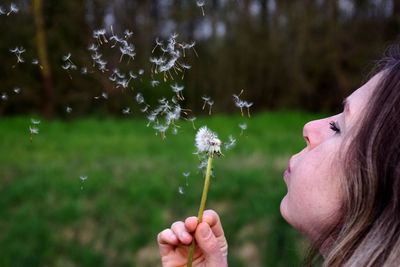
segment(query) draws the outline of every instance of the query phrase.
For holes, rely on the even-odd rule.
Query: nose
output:
[[[323,127],[324,123],[327,123],[325,118],[320,120],[317,120],[311,121],[305,124],[303,128],[303,136],[306,142],[309,149],[312,149],[319,145],[323,140],[324,137],[323,132]]]

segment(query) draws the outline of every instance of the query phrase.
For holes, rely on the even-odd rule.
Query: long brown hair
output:
[[[377,266],[381,267],[400,266],[400,50],[399,46],[392,46],[387,50],[375,69],[374,73],[380,73],[380,79],[377,85],[365,111],[365,116],[360,123],[358,129],[353,138],[349,141],[343,161],[344,178],[342,184],[343,190],[343,205],[340,211],[340,218],[337,223],[321,235],[320,241],[314,244],[314,248],[305,262],[305,266],[312,266],[316,258],[316,252],[328,237],[333,239],[322,262],[322,266],[336,267],[343,266]]]

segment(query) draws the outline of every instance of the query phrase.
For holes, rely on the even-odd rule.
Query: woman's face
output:
[[[307,145],[304,149],[290,159],[288,168],[285,172],[284,179],[288,189],[287,193],[281,202],[280,209],[282,215],[288,223],[305,234],[313,240],[317,239],[319,234],[335,222],[340,213],[339,209],[341,205],[341,195],[340,182],[343,178],[343,173],[339,159],[345,136],[349,136],[357,128],[357,122],[363,117],[363,110],[367,105],[369,99],[381,75],[377,74],[365,84],[350,95],[344,102],[344,111],[337,115],[322,119],[309,122],[303,127],[303,135]]]

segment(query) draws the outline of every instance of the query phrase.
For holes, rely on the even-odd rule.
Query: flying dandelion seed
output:
[[[7,93],[1,93],[1,100],[5,101],[8,100],[8,96]]]
[[[140,104],[144,103],[144,98],[142,94],[141,93],[137,93],[135,98],[137,103]]]
[[[208,106],[209,104],[209,115],[211,115],[212,111],[212,106],[214,105],[214,101],[210,100],[208,101],[207,102]]]
[[[7,13],[7,17],[8,16],[13,13],[15,14],[19,12],[19,8],[17,7],[15,3],[11,3],[10,6],[9,12]]]
[[[239,127],[241,130],[241,131],[240,135],[243,135],[243,133],[247,128],[248,127],[246,123],[241,123],[240,122]]]
[[[184,95],[183,97],[182,91],[184,90],[184,86],[181,86],[175,83],[176,84],[171,85],[172,91],[177,94],[176,95],[179,100],[184,100]]]
[[[197,6],[201,8],[202,12],[202,15],[205,16],[204,8],[205,2],[205,0],[196,0],[196,2]]]
[[[151,80],[150,83],[152,87],[155,87],[159,85],[161,83],[159,81],[155,80]]]
[[[82,75],[86,75],[88,73],[88,69],[86,67],[82,67],[81,69],[81,73]]]
[[[204,110],[206,105],[211,99],[210,97],[206,96],[202,96],[202,98],[204,102],[202,109],[203,110]]]
[[[72,112],[72,108],[69,106],[67,106],[65,110],[66,112],[66,113],[70,114]]]
[[[250,117],[250,107],[254,104],[251,102],[246,102],[245,106],[247,109],[248,117]]]
[[[33,118],[31,118],[31,123],[35,125],[37,125],[41,123],[41,121]]]
[[[9,49],[10,52],[14,54],[15,54],[15,55],[17,59],[17,63],[15,64],[21,63],[25,63],[24,58],[22,58],[22,54],[27,51],[21,46],[22,47],[16,47],[12,49]],[[13,68],[15,66],[14,64]]]
[[[106,92],[102,92],[101,97],[107,100],[108,98],[108,94]]]
[[[84,175],[80,176],[79,178],[81,182],[81,190],[83,190],[83,184],[88,178],[88,176],[82,176]]]
[[[39,128],[30,126],[29,128],[30,132],[31,135],[36,134],[36,135],[39,134]]]
[[[17,87],[15,87],[14,86],[13,91],[15,94],[19,94],[21,92],[21,88]]]
[[[5,15],[6,13],[6,12],[2,6],[0,6],[0,15]]]
[[[129,107],[125,107],[122,111],[122,114],[127,115],[129,115],[131,111]]]
[[[189,117],[188,120],[192,123],[193,129],[196,129],[194,122],[197,118],[193,116],[191,117]]]
[[[179,194],[183,195],[185,192],[184,188],[181,186],[179,186],[178,189]]]
[[[224,148],[225,150],[229,150],[233,148],[236,144],[236,140],[231,134],[228,138],[229,140],[224,144]]]
[[[235,106],[239,108],[241,112],[241,115],[244,116],[243,109],[243,108],[247,108],[247,114],[249,118],[250,116],[250,107],[254,105],[253,104],[252,102],[248,102],[241,99],[240,97],[244,91],[243,88],[239,94],[240,95],[233,94],[233,98]]]
[[[188,186],[189,186],[188,179],[189,175],[190,177],[190,172],[183,172],[182,174],[185,178],[185,185]]]

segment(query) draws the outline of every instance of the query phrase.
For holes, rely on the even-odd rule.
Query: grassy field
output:
[[[198,158],[193,153],[195,131],[190,123],[183,123],[178,135],[169,134],[164,141],[147,127],[145,121],[137,119],[80,119],[72,121],[41,121],[40,132],[30,144],[28,129],[31,117],[0,118],[0,267],[39,266],[65,267],[74,266],[160,266],[156,241],[156,234],[174,221],[197,213],[203,181],[202,174],[197,170]],[[300,266],[304,241],[279,215],[279,202],[287,191],[281,176],[290,155],[300,150],[304,145],[301,132],[303,123],[318,116],[307,113],[261,113],[250,119],[220,116],[198,119],[195,126],[207,125],[218,133],[222,140],[226,140],[230,133],[238,138],[237,146],[220,158],[214,161],[215,176],[212,181],[207,207],[214,209],[220,213],[229,243],[229,266]],[[241,121],[247,121],[249,128],[241,137],[238,125]],[[187,171],[192,172],[186,181],[182,173]],[[80,176],[88,176],[87,180],[81,181]],[[183,194],[177,191],[181,185]]]

